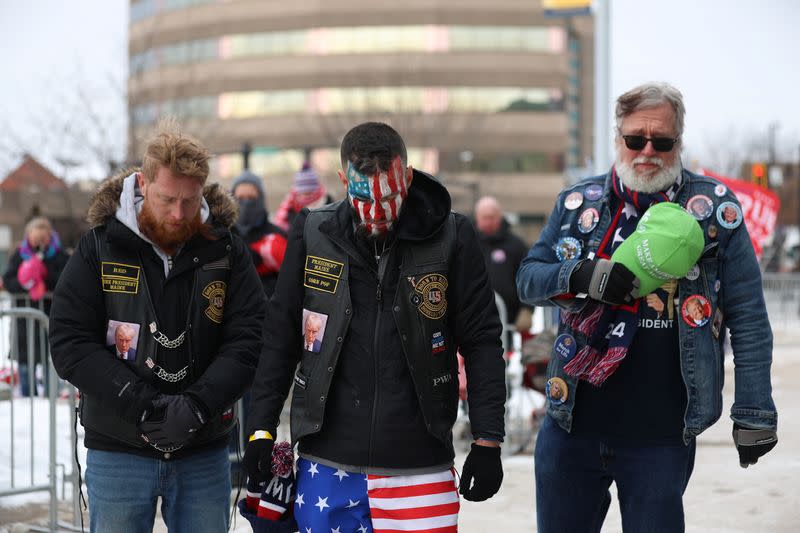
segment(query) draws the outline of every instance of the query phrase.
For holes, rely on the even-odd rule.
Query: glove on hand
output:
[[[571,273],[569,285],[571,293],[587,293],[590,298],[612,305],[620,305],[632,302],[638,296],[639,281],[631,271],[621,263],[608,260],[595,258],[595,259],[581,261]]]
[[[466,500],[473,501],[483,501],[494,495],[500,488],[503,477],[503,471],[501,459],[501,448],[484,446],[473,443],[463,466],[459,490]]]
[[[739,456],[740,466],[745,469],[750,465],[757,463],[758,458],[764,455],[774,448],[778,441],[776,432],[772,430],[760,429],[747,429],[737,424],[734,424],[733,437]]]
[[[149,443],[159,447],[166,447],[181,446],[190,440],[194,435],[206,422],[206,416],[198,405],[186,395],[160,395],[152,401],[152,410],[146,411],[138,428],[144,435]]]
[[[272,450],[274,445],[274,440],[271,438],[258,438],[247,443],[242,461],[249,479],[259,482],[265,481],[271,477]]]

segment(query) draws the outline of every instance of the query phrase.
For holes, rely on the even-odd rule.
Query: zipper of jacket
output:
[[[189,296],[189,301],[187,307],[187,313],[185,330],[186,334],[186,349],[188,350],[189,358],[189,382],[185,385],[188,385],[195,382],[195,357],[193,352],[191,338],[192,340],[192,316],[193,308],[197,287],[198,269],[201,267],[197,267],[194,271],[192,285]]]
[[[378,308],[373,339],[373,351],[374,373],[375,380],[371,421],[369,435],[368,458],[368,466],[372,466],[373,462],[373,443],[377,418],[377,412],[379,400],[379,348],[380,328],[382,312],[382,282],[388,262],[388,256],[391,252],[391,246],[388,251],[388,254],[382,251],[378,259],[376,298]]]

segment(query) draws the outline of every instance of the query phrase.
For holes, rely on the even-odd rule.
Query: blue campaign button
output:
[[[718,206],[716,215],[718,223],[726,229],[735,229],[740,225],[743,219],[741,208],[733,202],[728,201],[722,203]]]
[[[603,189],[600,185],[596,184],[592,184],[585,189],[583,193],[586,199],[590,201],[595,201],[601,198],[603,194]]]
[[[558,336],[553,347],[553,353],[565,361],[571,360],[574,356],[576,352],[577,344],[573,336],[565,333]]]
[[[557,243],[555,247],[555,252],[559,261],[563,261],[572,259],[576,259],[580,257],[582,250],[582,246],[580,241],[573,237],[562,237]]]

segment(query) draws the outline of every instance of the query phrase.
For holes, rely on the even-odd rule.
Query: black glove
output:
[[[741,468],[746,468],[750,465],[757,463],[759,457],[764,455],[774,448],[778,441],[776,432],[772,430],[762,429],[748,429],[734,423],[733,437],[739,456],[739,460]]]
[[[459,490],[466,500],[473,501],[483,501],[494,495],[500,488],[503,477],[503,471],[501,459],[501,448],[484,446],[473,443],[470,451],[463,465]]]
[[[639,281],[631,271],[621,263],[596,258],[589,260],[584,260],[578,263],[571,273],[569,284],[570,292],[575,293],[587,293],[590,298],[612,305],[619,305],[632,302],[638,296]]]
[[[242,462],[250,480],[254,480],[258,482],[265,481],[271,477],[272,452],[274,440],[270,438],[259,438],[249,441],[247,444]]]
[[[187,396],[183,394],[179,395],[159,395],[152,403],[152,409],[145,411],[143,418],[139,425],[139,429],[148,443],[160,448],[173,448],[182,446],[191,439],[194,435],[206,422],[206,415],[197,403]]]

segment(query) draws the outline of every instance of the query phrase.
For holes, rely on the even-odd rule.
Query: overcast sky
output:
[[[795,59],[800,49],[800,2],[792,0],[611,0],[611,98],[643,81],[664,79],[683,91],[687,110],[685,144],[690,155],[711,166],[723,151],[734,151],[746,143],[757,142],[766,146],[769,124],[778,123],[776,133],[778,153],[796,161],[800,147],[800,107],[797,96],[800,74]],[[43,129],[80,129],[81,125],[93,123],[92,112],[106,119],[109,131],[99,135],[121,158],[124,129],[124,89],[127,72],[127,48],[128,0],[0,0],[0,72],[4,73],[0,89],[0,176],[4,176],[18,160],[12,156],[23,144],[60,174],[87,144],[98,145],[97,139],[82,144],[76,136],[42,136]],[[91,96],[91,106],[80,101],[80,94]]]

